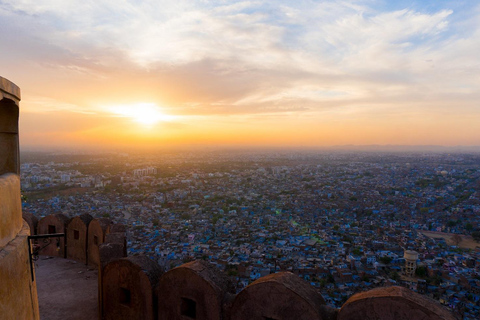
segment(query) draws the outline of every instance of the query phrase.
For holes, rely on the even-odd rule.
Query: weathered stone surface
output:
[[[378,288],[356,294],[349,299],[342,307],[338,315],[338,320],[372,320],[376,319],[389,320],[408,320],[412,319],[433,320],[454,320],[455,318],[446,310],[440,305],[434,301],[405,288],[394,286],[392,287]]]
[[[126,229],[124,225],[122,224],[115,224],[110,227],[110,233],[125,233],[126,231]]]
[[[316,290],[303,280],[297,276],[289,272],[280,272],[259,279],[248,286],[237,295],[233,304],[231,311],[231,319],[236,320],[259,319],[270,319],[283,320],[292,319],[307,320],[322,319],[322,307],[325,303],[323,298]]]
[[[6,246],[8,242],[15,238],[18,233],[21,229],[23,224],[20,195],[20,178],[15,174],[5,174],[0,176],[0,248]]]
[[[20,91],[18,87],[9,81],[0,77],[0,318],[5,320],[24,319],[39,319],[37,292],[35,282],[32,282],[29,256],[28,237],[30,233],[30,227],[22,218],[20,191],[19,166],[18,119],[18,102],[20,98]]]
[[[201,320],[210,320],[222,319],[222,308],[226,294],[232,290],[230,283],[223,273],[205,261],[197,260],[180,266],[169,271],[161,278],[157,288],[158,304],[158,319],[189,319],[185,317],[193,318]]]
[[[154,289],[162,273],[162,271],[158,264],[144,256],[136,256],[113,261],[106,265],[102,273],[102,307],[104,319],[120,320],[124,319],[133,320],[151,320],[155,319],[154,296]]]
[[[40,220],[37,225],[37,234],[66,233],[66,226],[69,220],[65,215],[61,214],[53,214],[45,217]],[[65,238],[63,237],[57,239],[51,238],[50,244],[44,247],[44,243],[42,239],[37,240],[37,245],[44,248],[39,251],[39,254],[42,255],[65,257],[66,253]]]
[[[117,235],[122,237],[122,241],[119,241],[119,243],[111,242],[107,241],[99,245],[99,254],[98,293],[98,300],[99,318],[102,319],[103,309],[103,288],[102,284],[104,267],[109,263],[115,260],[123,258],[127,256],[125,240],[125,236],[123,234],[117,233],[113,235]],[[105,237],[111,236],[112,234],[110,234]]]
[[[38,220],[33,214],[29,213],[23,212],[22,216],[25,221],[26,221],[30,228],[30,234],[35,236],[37,228]]]
[[[99,266],[100,264],[99,245],[105,242],[105,235],[110,232],[110,227],[112,224],[112,220],[105,218],[101,218],[97,219],[93,219],[90,223],[88,227],[88,264],[94,266]]]
[[[115,243],[105,242],[99,246],[99,253],[101,265],[103,267],[105,266],[112,261],[115,260],[126,257],[127,256],[125,251],[124,248],[123,244],[119,243]]]
[[[87,214],[83,214],[85,215],[78,216],[71,219],[67,225],[66,241],[67,243],[67,258],[82,262],[87,264],[88,258],[87,246],[88,236],[88,226],[93,218]]]
[[[62,257],[41,257],[35,262],[36,270],[36,279],[38,295],[40,315],[42,320],[98,320],[98,314],[97,291],[98,281],[97,277],[98,271],[76,261],[65,259]]]
[[[18,105],[18,103],[21,99],[21,97],[20,88],[12,82],[2,77],[0,77],[0,100],[3,98],[11,99],[15,101]]]
[[[37,292],[35,282],[32,282],[30,268],[27,238],[30,232],[28,224],[22,220],[22,226],[15,238],[4,247],[0,249],[0,318],[5,320],[26,319],[39,319]]]

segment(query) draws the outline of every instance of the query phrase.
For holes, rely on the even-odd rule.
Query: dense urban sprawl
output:
[[[128,255],[144,254],[155,260],[167,270],[193,259],[206,259],[228,274],[239,290],[260,277],[281,270],[287,270],[299,275],[318,289],[329,304],[338,307],[354,293],[380,286],[403,285],[437,300],[468,320],[480,317],[480,245],[476,242],[480,237],[480,154],[307,152],[204,151],[200,152],[174,152],[159,154],[130,154],[118,153],[96,155],[28,153],[23,156],[21,170],[24,210],[40,218],[53,213],[62,213],[70,217],[86,213],[96,217],[107,217],[128,227]],[[405,250],[418,251],[415,274],[411,276],[405,273]]]

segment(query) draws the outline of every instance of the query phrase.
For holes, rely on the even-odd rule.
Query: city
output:
[[[87,213],[97,218],[104,217],[127,226],[128,255],[146,255],[167,270],[196,259],[206,260],[227,274],[239,291],[260,277],[280,271],[292,271],[317,289],[331,306],[340,307],[352,294],[377,287],[400,285],[435,299],[466,319],[478,318],[480,314],[480,223],[480,153],[362,152],[336,151],[264,151],[230,150],[222,151],[171,152],[142,154],[114,153],[92,154],[41,153],[29,152],[22,154],[21,174],[23,211],[39,218],[50,214],[61,213],[69,217]],[[415,266],[412,272],[405,270],[406,251],[414,253]]]

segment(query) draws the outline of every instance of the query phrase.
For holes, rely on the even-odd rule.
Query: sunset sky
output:
[[[480,2],[444,0],[404,1],[361,0],[357,1],[209,1],[41,0],[0,0],[0,75],[17,84],[22,90],[20,122],[22,148],[99,147],[205,145],[312,147],[351,144],[446,145],[480,145]]]

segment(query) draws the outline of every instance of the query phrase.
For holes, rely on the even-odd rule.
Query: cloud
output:
[[[0,2],[0,42],[9,44],[0,53],[0,66],[5,72],[19,77],[23,81],[22,89],[30,94],[23,102],[28,110],[70,110],[76,112],[99,112],[101,104],[128,104],[143,101],[164,105],[172,115],[243,115],[279,117],[300,114],[319,117],[326,113],[370,114],[389,109],[412,112],[412,106],[433,113],[455,108],[469,114],[476,114],[475,103],[480,98],[479,61],[477,54],[480,50],[480,6],[448,4],[427,9],[417,2],[407,8],[389,7],[383,1],[235,1],[147,1],[107,0],[103,1],[5,0]]]

